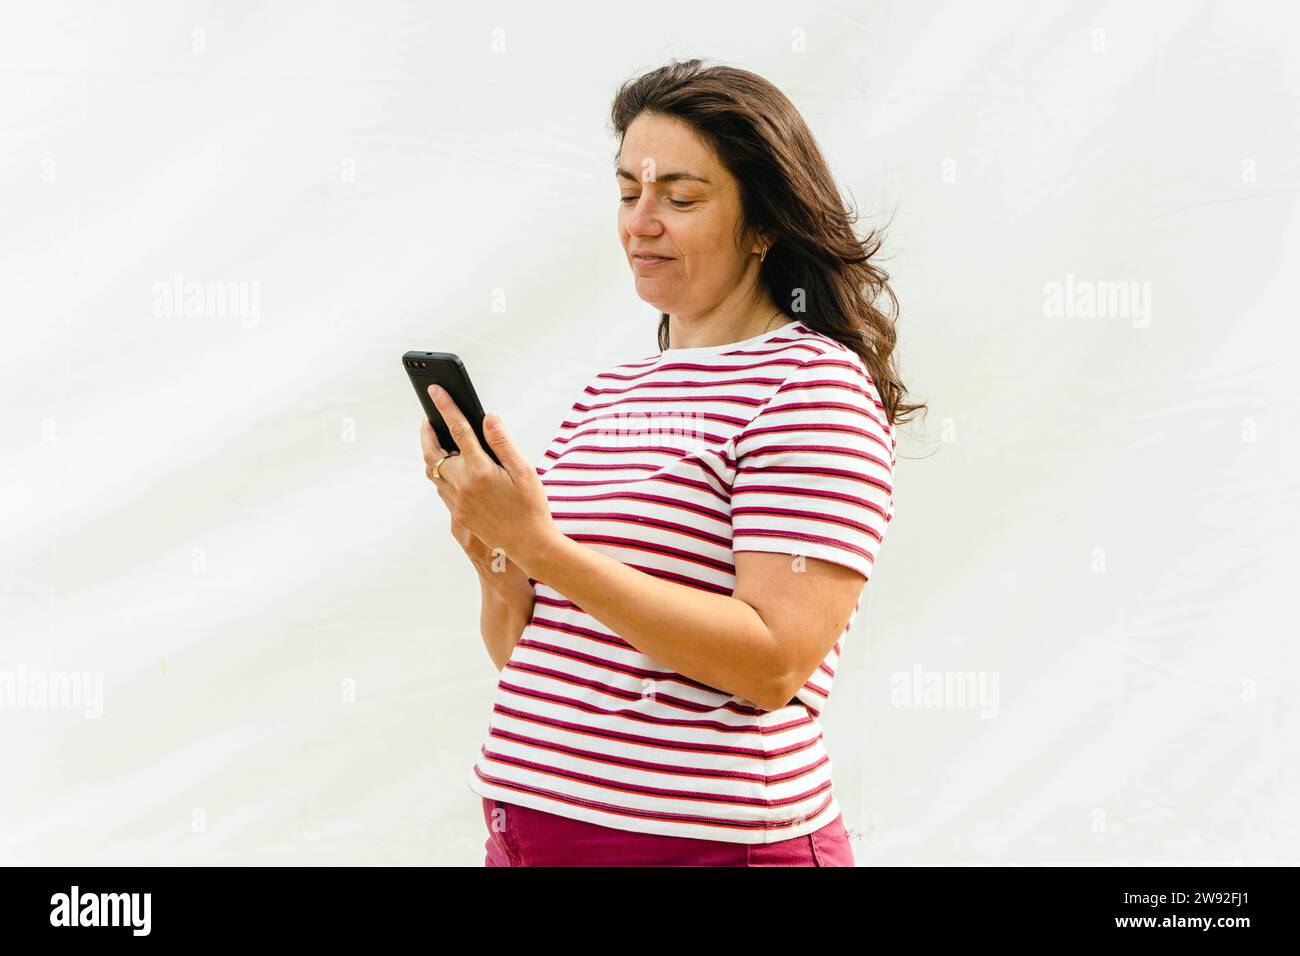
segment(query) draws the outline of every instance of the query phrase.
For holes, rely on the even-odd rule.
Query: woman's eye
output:
[[[669,200],[677,208],[686,208],[695,204],[698,201],[690,200]],[[620,196],[620,202],[624,204],[637,200],[639,196]]]

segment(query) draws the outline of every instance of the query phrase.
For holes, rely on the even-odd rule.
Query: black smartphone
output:
[[[484,412],[463,361],[454,353],[420,351],[407,351],[401,359],[428,418],[436,433],[439,445],[447,451],[460,451],[428,391],[430,384],[437,384],[448,393],[472,427],[480,445],[496,463],[501,463],[486,440],[483,431]]]

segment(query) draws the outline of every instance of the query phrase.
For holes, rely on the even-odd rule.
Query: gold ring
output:
[[[441,464],[453,455],[449,453],[440,458],[433,466],[433,477],[436,479],[441,478],[439,468]]]

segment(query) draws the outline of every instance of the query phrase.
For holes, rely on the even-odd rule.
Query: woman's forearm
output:
[[[507,597],[487,581],[481,578],[481,601],[480,628],[485,647],[495,667],[499,670],[504,668],[514,647],[531,619],[533,602],[523,595]]]
[[[756,609],[740,599],[679,584],[642,572],[556,532],[530,553],[511,557],[526,574],[558,591],[635,648],[676,673],[743,698],[768,711],[787,704],[790,675],[785,673],[775,639]]]

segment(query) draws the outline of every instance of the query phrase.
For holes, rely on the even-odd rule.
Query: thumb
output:
[[[508,473],[516,474],[523,465],[531,468],[510,438],[499,415],[493,411],[485,415],[483,422],[484,434],[489,444]]]

